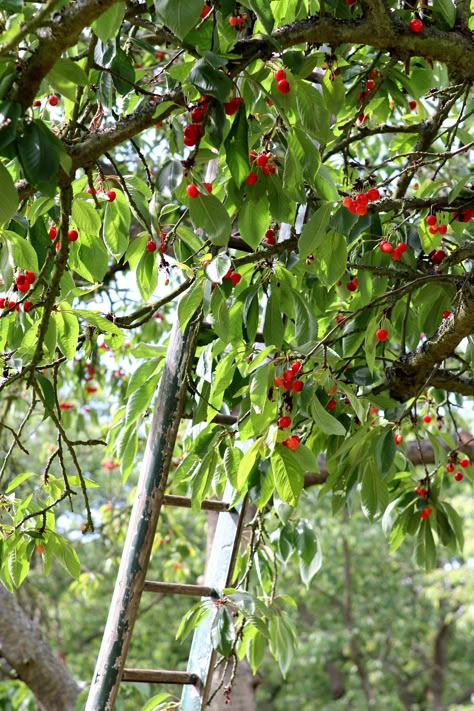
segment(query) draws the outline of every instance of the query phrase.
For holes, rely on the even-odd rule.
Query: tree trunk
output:
[[[80,689],[67,669],[55,655],[44,638],[38,624],[29,618],[14,596],[0,583],[0,607],[1,611],[0,638],[0,654],[15,672],[17,678],[24,682],[31,690],[35,697],[39,711],[72,711]]]

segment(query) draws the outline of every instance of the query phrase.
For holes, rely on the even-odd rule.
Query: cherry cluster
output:
[[[380,191],[376,188],[370,188],[365,192],[358,192],[354,199],[349,196],[344,197],[342,201],[343,206],[347,208],[352,213],[361,216],[365,215],[367,213],[368,203],[371,201],[377,201],[380,197]]]

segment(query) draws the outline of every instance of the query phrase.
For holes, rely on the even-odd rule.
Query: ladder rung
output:
[[[153,669],[149,669],[125,668],[123,671],[122,680],[126,681],[156,683],[173,684],[183,684],[195,685],[198,680],[198,676],[193,673],[182,671],[172,671]]]
[[[143,590],[150,592],[169,594],[192,595],[200,597],[209,597],[217,599],[219,598],[218,593],[212,587],[190,584],[182,584],[176,583],[145,580]]]
[[[201,504],[201,509],[205,510],[221,512],[228,512],[233,510],[228,508],[230,507],[228,503],[221,501],[208,499],[204,499]],[[192,508],[192,503],[189,497],[173,495],[164,495],[163,499],[163,503],[179,507],[188,508]]]

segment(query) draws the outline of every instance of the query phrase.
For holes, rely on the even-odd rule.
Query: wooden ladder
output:
[[[211,642],[211,628],[217,609],[217,605],[210,605],[210,612],[195,630],[186,671],[126,668],[125,663],[134,625],[138,615],[140,599],[143,592],[198,596],[210,601],[219,599],[223,589],[231,583],[233,568],[240,541],[246,502],[229,509],[229,503],[232,499],[232,487],[226,485],[223,501],[203,500],[201,510],[218,512],[218,520],[205,578],[204,585],[181,584],[146,580],[146,574],[160,512],[163,504],[191,509],[191,498],[165,494],[172,453],[182,415],[187,386],[187,373],[195,352],[201,317],[197,313],[183,333],[176,324],[172,332],[141,472],[114,592],[90,691],[84,711],[113,711],[121,681],[173,684],[183,685],[180,711],[201,711],[207,702],[215,655]]]

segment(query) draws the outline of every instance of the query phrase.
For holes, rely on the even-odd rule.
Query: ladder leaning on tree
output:
[[[231,496],[231,487],[227,485],[223,501],[203,500],[201,509],[220,512],[204,585],[187,585],[146,580],[146,574],[162,504],[191,508],[191,500],[186,497],[166,495],[167,477],[179,425],[182,417],[187,386],[187,373],[195,353],[197,340],[202,318],[200,311],[188,324],[183,334],[176,323],[172,331],[143,463],[112,601],[85,711],[113,711],[121,681],[176,684],[183,685],[180,711],[201,711],[207,702],[215,654],[211,642],[211,629],[217,606],[211,606],[211,611],[195,630],[186,671],[169,671],[153,669],[126,669],[125,663],[142,592],[195,595],[217,600],[221,590],[230,584],[235,556],[239,545],[245,505],[230,509],[226,502]]]

